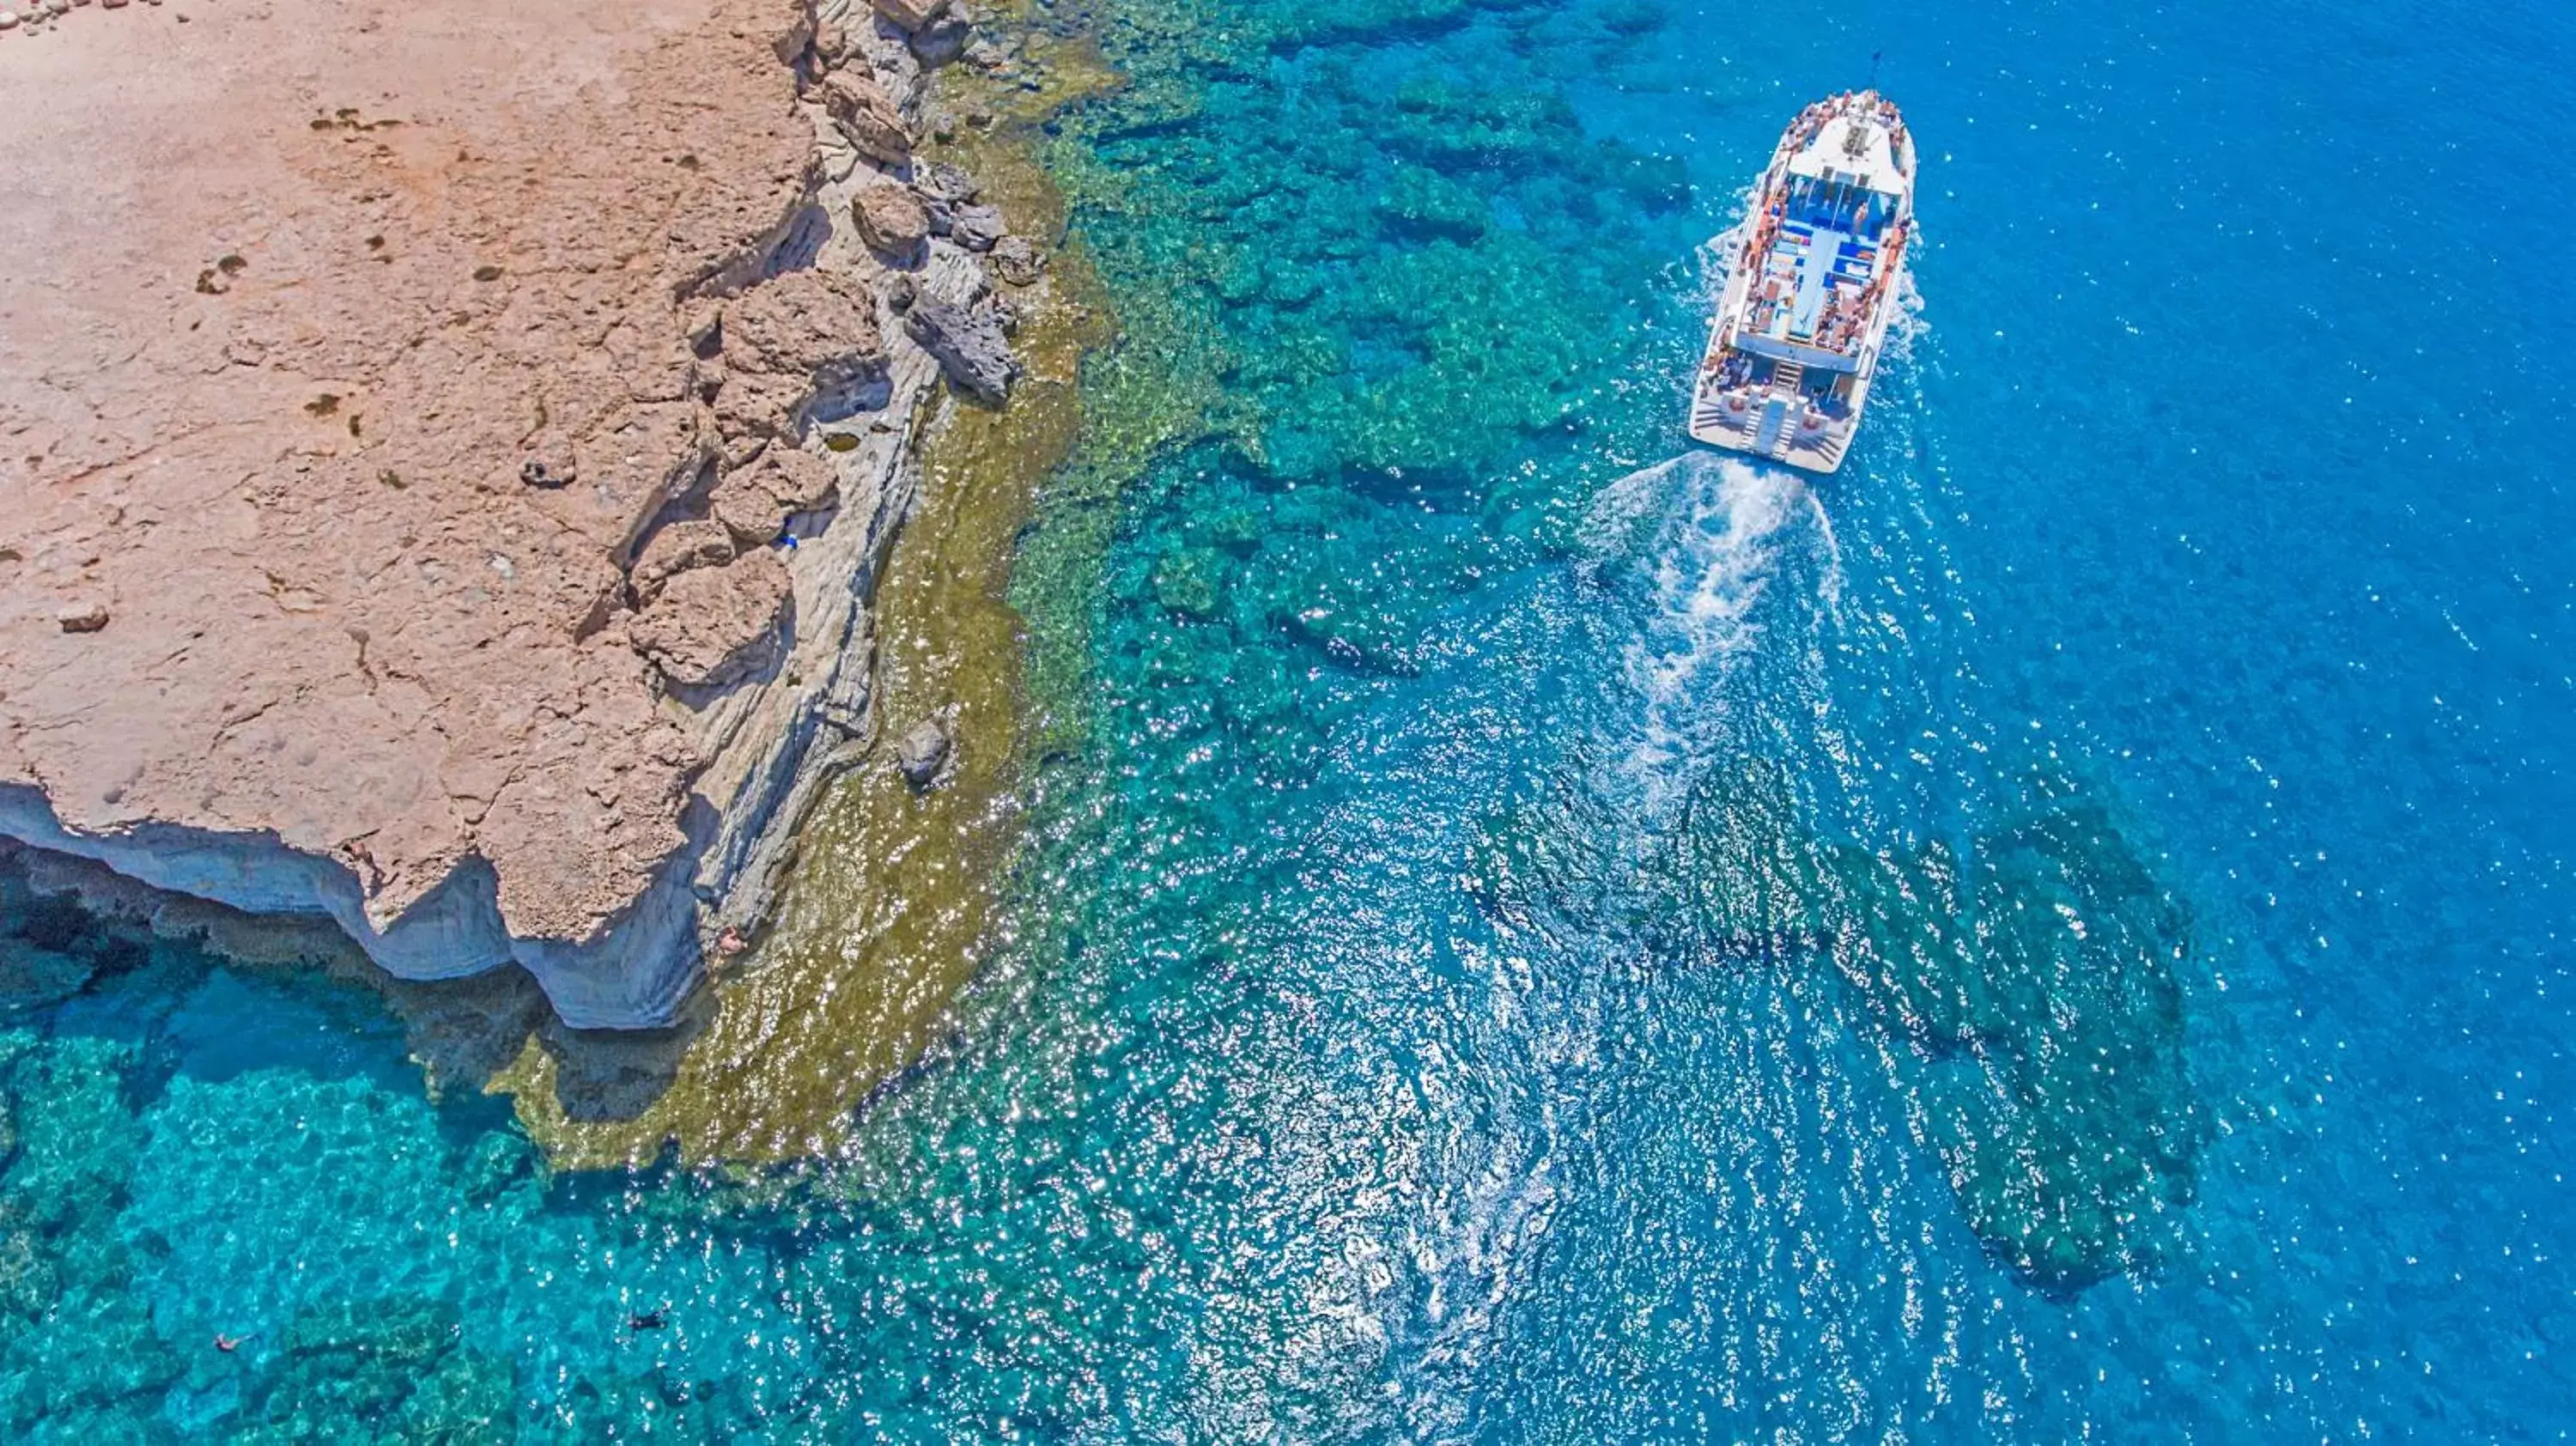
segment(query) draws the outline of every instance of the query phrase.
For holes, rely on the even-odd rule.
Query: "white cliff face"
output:
[[[277,0],[279,26],[214,19],[166,54],[64,44],[16,75],[0,54],[0,87],[41,96],[56,129],[0,161],[14,194],[69,197],[153,185],[152,224],[105,247],[42,247],[0,282],[19,368],[44,363],[82,388],[0,385],[0,426],[17,438],[0,506],[0,834],[252,913],[328,917],[395,976],[427,981],[520,964],[576,1029],[665,1024],[701,976],[709,940],[764,918],[796,822],[869,730],[869,594],[914,487],[910,449],[941,372],[883,296],[898,266],[931,295],[970,305],[985,287],[980,263],[944,239],[898,259],[871,252],[851,218],[859,188],[907,183],[923,75],[899,28],[842,0],[823,6],[830,51],[884,101],[838,118],[806,0],[668,0],[531,15],[495,0],[419,5]],[[143,128],[106,105],[135,86],[165,67],[171,119],[232,160],[213,177],[134,151]],[[303,115],[283,74],[340,74],[359,42],[399,86]],[[35,217],[70,236],[84,216]]]

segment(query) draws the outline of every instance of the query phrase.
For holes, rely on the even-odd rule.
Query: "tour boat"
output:
[[[1694,389],[1688,432],[1698,441],[1821,473],[1837,471],[1857,432],[1891,319],[1897,310],[1907,248],[1912,239],[1916,151],[1895,106],[1872,90],[1845,94],[1808,106],[1785,132],[1756,190],[1746,220],[1730,234],[1729,272]]]

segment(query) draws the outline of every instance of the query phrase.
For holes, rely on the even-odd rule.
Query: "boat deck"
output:
[[[1828,322],[1828,303],[1832,304],[1831,320],[1844,320],[1844,307],[1857,319],[1857,306],[1876,274],[1879,246],[1841,231],[1788,223],[1761,260],[1761,272],[1748,297],[1745,333],[1841,351],[1846,348],[1819,341],[1819,326]]]
[[[1697,440],[1815,471],[1829,473],[1837,469],[1857,430],[1859,414],[1845,407],[1837,417],[1832,410],[1802,406],[1802,393],[1811,401],[1804,368],[1793,362],[1768,363],[1768,375],[1753,377],[1755,396],[1739,411],[1731,411],[1712,374],[1704,373],[1693,403],[1689,431]],[[1808,414],[1820,417],[1822,428],[1812,429],[1799,424]]]

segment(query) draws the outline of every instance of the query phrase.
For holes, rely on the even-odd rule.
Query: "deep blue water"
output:
[[[1854,5],[1808,15],[1591,0],[1541,10],[1409,0],[1179,6],[1112,1],[1041,21],[1094,34],[1137,84],[1066,118],[1052,150],[1131,340],[1093,368],[1098,416],[1136,415],[1136,388],[1191,398],[1121,484],[1105,553],[1073,512],[1040,512],[1023,610],[1080,656],[1046,710],[1069,746],[1029,781],[1036,836],[1012,879],[1017,941],[960,1004],[952,1043],[867,1109],[854,1153],[775,1178],[546,1176],[495,1104],[427,1101],[394,1025],[363,992],[226,967],[182,947],[98,938],[10,892],[18,933],[102,972],[0,1041],[17,1142],[0,1183],[0,1415],[10,1436],[1236,1440],[2505,1440],[2561,1437],[2576,1417],[2562,940],[2576,763],[2570,736],[2566,345],[2570,14],[2545,7]],[[1701,252],[1799,104],[1866,79],[1873,50],[1924,151],[1917,315],[1845,473],[1826,482],[1681,452],[1677,427],[1708,288]],[[667,1330],[623,1331],[626,1312],[668,1302]]]

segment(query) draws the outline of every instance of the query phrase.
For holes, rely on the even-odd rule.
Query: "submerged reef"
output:
[[[1912,1048],[1894,1055],[1922,1134],[1939,1154],[1969,1224],[2000,1258],[2040,1287],[2070,1290],[2122,1271],[2151,1268],[2175,1250],[2178,1211],[2191,1202],[2211,1119],[2196,1095],[2185,1052],[2185,976],[2196,942],[2184,904],[2155,879],[2111,808],[2056,769],[2035,769],[2012,785],[2024,804],[1957,846],[1937,838],[1905,849],[1864,850],[1804,829],[1777,764],[1711,769],[1683,835],[1694,920],[1710,946],[1735,956],[1792,951],[1825,958]]]
[[[1579,771],[1540,796],[1484,819],[1465,876],[1479,908],[1512,934],[1631,940],[1647,957],[1718,968],[1802,971],[1828,966],[1900,1046],[1882,1052],[1918,1139],[1936,1155],[1969,1226],[1998,1259],[2039,1289],[2072,1291],[2114,1274],[2152,1269],[2175,1255],[2214,1118],[2189,1071],[2186,982],[2196,972],[2196,932],[2186,904],[2156,879],[2113,808],[2054,766],[2007,780],[1996,818],[1957,843],[1938,838],[1889,849],[1860,848],[1821,829],[1788,764],[1759,755],[1728,757],[1702,772],[1661,837],[1636,838],[1633,805],[1589,785]]]

